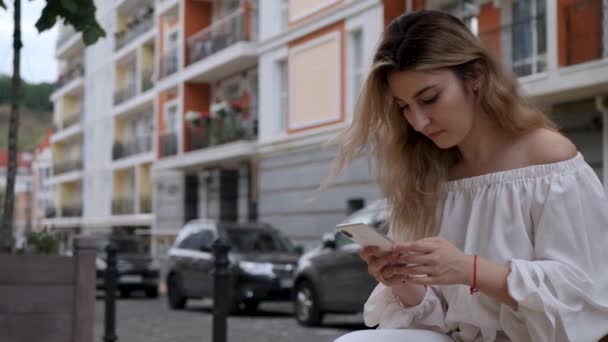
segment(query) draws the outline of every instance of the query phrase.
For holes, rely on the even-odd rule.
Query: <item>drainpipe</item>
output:
[[[597,95],[595,98],[596,109],[602,113],[602,136],[603,140],[602,147],[602,179],[604,186],[605,191],[608,191],[608,131],[607,127],[608,119],[608,95]]]

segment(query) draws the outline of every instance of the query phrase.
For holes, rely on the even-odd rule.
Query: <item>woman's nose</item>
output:
[[[415,130],[419,132],[423,131],[425,128],[430,122],[430,120],[427,115],[420,111],[412,111],[412,113],[410,117],[410,123]]]

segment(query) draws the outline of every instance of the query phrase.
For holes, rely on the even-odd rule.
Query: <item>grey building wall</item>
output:
[[[347,216],[347,200],[357,198],[364,199],[366,205],[383,196],[370,175],[371,170],[367,159],[362,157],[355,160],[339,176],[330,189],[323,192],[316,191],[330,171],[336,152],[335,148],[330,149],[314,146],[290,151],[261,157],[258,166],[258,206],[259,220],[274,225],[296,241],[308,247],[318,244],[322,235],[326,232],[332,231],[336,225]]]

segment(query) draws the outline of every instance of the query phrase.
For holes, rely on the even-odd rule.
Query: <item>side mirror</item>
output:
[[[337,249],[336,248],[335,236],[332,234],[327,234],[323,236],[323,248],[333,249]]]

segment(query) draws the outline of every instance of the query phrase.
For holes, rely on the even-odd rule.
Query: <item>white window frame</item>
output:
[[[280,20],[278,21],[279,25],[279,32],[281,33],[287,31],[287,30],[289,26],[289,0],[278,0],[280,1],[279,10],[279,16]]]
[[[173,75],[180,71],[180,60],[181,56],[180,49],[181,44],[180,33],[180,29],[179,24],[174,27],[167,29],[165,32],[164,41],[165,53],[167,54],[162,57],[169,56],[170,52],[169,47],[170,37],[174,34],[178,35],[176,41],[177,46],[175,50],[176,52],[177,68],[177,72],[170,75]],[[165,69],[165,77],[170,76],[166,74],[166,70]]]
[[[542,54],[539,54],[538,49],[538,30],[536,29],[536,25],[532,24],[531,32],[532,32],[531,48],[532,52],[531,56],[523,59],[515,61],[513,58],[513,52],[509,53],[509,60],[511,65],[511,69],[514,70],[518,67],[527,65],[531,65],[531,74],[519,76],[524,77],[548,71],[547,57],[548,51],[546,51]],[[536,18],[538,15],[537,1],[546,1],[544,0],[531,0],[531,6],[528,18]],[[512,0],[507,4],[510,17],[509,23],[513,25],[514,17],[513,6],[517,0]],[[511,27],[508,33],[508,37],[510,49],[507,51],[515,51],[514,46],[512,46],[513,34],[513,27]],[[543,60],[545,63],[545,70],[541,71],[538,68],[538,62]],[[547,13],[545,13],[545,25],[549,24],[548,23]],[[545,37],[546,45],[547,43],[546,49],[548,49],[547,37]],[[545,12],[547,9],[547,3],[545,6]],[[544,31],[547,33],[548,26]]]
[[[288,129],[288,124],[287,126],[289,111],[289,85],[287,72],[288,66],[287,58],[283,58],[275,61],[275,74],[276,94],[278,94],[276,105],[276,110],[278,117],[278,121],[277,134],[286,133]]]
[[[364,26],[360,25],[348,30],[347,37],[347,100],[347,116],[352,117],[358,97],[363,85],[365,73],[367,65],[365,61],[365,33]],[[361,61],[359,66],[355,65],[355,61],[357,60],[356,53],[360,52],[359,60]],[[357,52],[356,38],[358,38],[359,48]],[[359,77],[359,85],[355,80]]]

